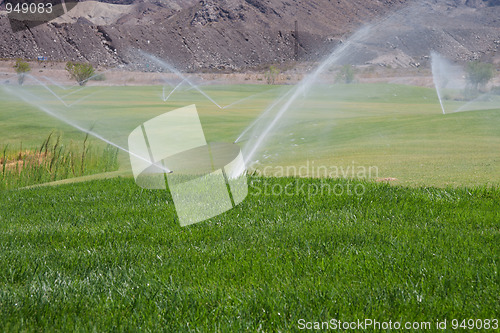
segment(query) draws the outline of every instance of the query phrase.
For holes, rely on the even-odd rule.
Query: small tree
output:
[[[266,74],[267,83],[271,85],[274,85],[277,77],[278,76],[280,72],[278,68],[276,66],[272,65],[273,66],[270,66],[269,70]]]
[[[94,77],[95,71],[95,70],[93,66],[89,63],[74,63],[70,61],[66,65],[66,69],[70,75],[71,78],[76,80],[79,84],[80,86],[84,86],[93,75]]]
[[[26,62],[20,59],[17,59],[15,64],[14,67],[16,72],[18,76],[18,81],[19,85],[22,85],[24,82],[26,73],[30,72],[31,69],[29,64]]]
[[[470,89],[476,92],[478,91],[480,87],[484,87],[493,77],[494,73],[494,65],[486,63],[482,63],[478,61],[474,61],[467,64],[466,70],[466,79]]]
[[[344,65],[340,70],[337,76],[337,82],[342,82],[348,84],[353,83],[355,78],[355,72],[352,66],[350,65]]]

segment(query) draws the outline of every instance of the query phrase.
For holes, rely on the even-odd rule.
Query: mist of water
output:
[[[290,91],[278,98],[262,112],[260,116],[255,119],[249,126],[247,126],[234,142],[235,143],[239,143],[254,127],[268,117],[271,112],[276,108],[276,106],[283,102],[284,100],[290,96],[291,96],[294,91],[292,88]]]
[[[317,82],[319,75],[349,53],[353,51],[352,45],[365,39],[369,34],[371,30],[371,26],[366,26],[359,30],[350,38],[339,47],[334,50],[316,69],[296,86],[291,92],[290,96],[286,102],[280,106],[275,116],[266,125],[265,123],[262,130],[258,135],[256,140],[252,140],[248,142],[244,149],[245,155],[245,164],[250,165],[259,149],[263,146],[271,133],[278,123],[299,98],[306,96],[310,90],[313,84]],[[270,107],[269,111],[271,111],[278,103]],[[289,97],[286,94],[283,98]]]
[[[215,100],[206,93],[197,85],[192,82],[188,77],[183,74],[173,66],[165,61],[154,56],[148,53],[141,51],[139,51],[140,54],[161,67],[175,74],[179,77],[194,89],[197,91],[210,101],[220,109],[222,108]]]
[[[126,89],[122,91],[107,87],[94,88],[86,86],[72,85],[67,86],[51,78],[43,77],[27,74],[24,86],[3,86],[8,95],[15,97],[42,112],[80,131],[98,139],[118,149],[142,160],[144,159],[128,150],[126,142],[131,130],[148,120],[167,111],[160,108],[147,109],[147,112],[134,114],[125,113],[128,118],[120,118],[120,113],[112,110],[108,112],[98,109],[97,105],[107,100],[115,103],[119,106],[120,102],[128,98]],[[174,83],[170,92],[164,84],[162,99],[165,102],[173,99],[174,106],[178,101],[193,103],[200,100],[200,94],[208,101],[220,108],[222,107],[189,78],[164,61],[153,57],[149,57],[174,74],[175,78],[169,77]],[[226,109],[250,99],[259,94],[254,94],[227,105]],[[172,172],[167,166],[159,166],[164,172]],[[174,96],[177,92],[181,93],[179,101],[175,100]],[[188,88],[192,89],[191,95],[185,95]],[[130,107],[125,103],[124,108]],[[164,82],[169,83],[166,77]]]
[[[69,96],[84,89],[84,88],[78,90],[72,93],[62,96],[60,96],[46,84],[35,77],[31,75],[28,74],[25,76],[31,79],[46,90],[51,94],[60,102],[65,106],[69,108],[74,106],[87,99],[96,94],[95,92],[93,93],[88,94],[82,97],[71,103],[65,102],[64,98]],[[59,88],[65,90],[69,89],[62,86],[63,85],[56,84],[54,85],[58,87]]]
[[[447,114],[444,107],[442,94],[443,80],[445,73],[441,72],[443,71],[443,67],[441,63],[442,59],[439,57],[437,53],[433,52],[431,54],[431,66],[432,70],[433,80],[437,94],[443,114]]]
[[[134,153],[120,145],[106,138],[90,129],[87,129],[77,122],[56,112],[45,106],[41,105],[43,103],[37,103],[37,97],[24,91],[23,93],[18,89],[13,89],[3,85],[3,89],[11,95],[15,96],[24,101],[24,102],[37,108],[46,114],[74,128],[83,133],[85,133],[98,139],[109,145],[114,147],[126,153],[144,161],[149,163],[152,161],[147,160],[140,156]],[[166,167],[160,164],[156,166],[168,173],[173,172]]]
[[[186,81],[184,78],[183,80],[172,89],[168,95],[166,95],[166,88],[167,87],[163,86],[163,101],[166,102],[170,99],[170,98]]]
[[[453,14],[443,14],[440,7],[429,1],[421,1],[410,5],[362,28],[338,46],[308,75],[289,92],[273,103],[237,137],[236,142],[247,139],[243,148],[245,161],[248,166],[260,161],[259,153],[266,159],[271,156],[282,156],[286,159],[302,158],[335,149],[335,142],[327,141],[338,121],[347,117],[354,119],[361,119],[365,117],[395,115],[400,113],[399,107],[401,100],[396,94],[390,91],[391,87],[379,87],[378,94],[371,96],[368,89],[366,97],[354,83],[351,90],[345,86],[340,89],[344,95],[336,94],[335,76],[341,66],[349,64],[355,59],[363,58],[363,54],[379,47],[383,48],[389,43],[400,43],[402,48],[412,41],[400,41],[400,35],[405,36],[402,27],[409,32],[415,32],[415,38],[420,38],[416,32],[423,33],[441,29],[448,18],[453,20]],[[437,54],[432,54],[433,76],[441,112],[446,115],[448,109],[453,110],[457,105],[447,105],[446,100],[452,92],[465,81],[463,71],[450,64]],[[372,100],[387,103],[387,108],[373,111],[362,108],[353,108],[347,113],[345,105],[356,101],[356,94],[360,94],[358,100]],[[428,96],[421,96],[423,113],[428,113]],[[394,58],[397,62],[399,54],[394,50]],[[390,104],[394,100],[395,107],[391,109]],[[386,137],[381,132],[378,137]],[[395,91],[401,89],[394,85]],[[420,96],[411,96],[415,100]]]
[[[453,112],[458,112],[494,109],[500,107],[500,96],[496,96],[487,91],[475,91],[468,85],[467,78],[467,74],[464,65],[455,64],[450,61],[436,52],[431,52],[432,66],[432,71],[435,87],[443,112],[448,109],[448,113]],[[471,98],[470,94],[476,95]]]

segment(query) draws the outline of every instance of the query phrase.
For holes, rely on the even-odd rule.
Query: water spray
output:
[[[343,43],[341,47],[337,48],[330,56],[317,67],[315,71],[303,80],[292,90],[293,94],[283,106],[279,110],[271,122],[265,128],[251,148],[248,154],[246,154],[245,161],[245,165],[249,166],[249,161],[251,161],[258,150],[264,142],[270,133],[299,97],[307,94],[313,84],[321,73],[325,70],[330,67],[348,52],[349,48],[354,44],[366,38],[371,29],[371,26],[365,26],[353,35],[347,42]]]
[[[222,107],[213,99],[196,85],[193,83],[184,75],[178,70],[164,61],[150,54],[146,53],[142,51],[138,51],[145,57],[146,57],[152,61],[157,63],[157,64],[175,74],[181,78],[188,84],[204,96],[215,105],[220,109],[222,109]]]
[[[163,101],[166,102],[177,89],[187,80],[185,79],[183,79],[169,94],[166,98],[165,95],[165,86],[163,86]]]
[[[144,158],[115,143],[109,140],[95,132],[91,130],[86,129],[75,122],[61,115],[59,115],[48,108],[34,103],[30,100],[15,91],[4,86],[4,89],[12,95],[15,95],[26,103],[35,107],[36,107],[48,115],[57,119],[78,130],[82,132],[90,135],[114,147],[135,157],[148,163],[151,163],[151,161]],[[166,173],[172,173],[173,171],[162,165],[157,163],[156,166]]]
[[[293,89],[292,89],[271,104],[264,112],[247,127],[238,137],[234,142],[234,143],[238,143],[249,131],[265,117],[280,103],[286,98],[293,92]]]
[[[445,109],[443,102],[443,99],[441,89],[442,82],[441,81],[441,76],[444,74],[439,72],[441,68],[438,63],[439,62],[439,58],[438,54],[433,51],[432,53],[431,51],[431,64],[433,77],[433,81],[436,89],[436,91],[439,101],[443,114],[446,114]]]

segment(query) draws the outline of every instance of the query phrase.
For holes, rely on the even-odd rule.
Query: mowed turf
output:
[[[169,192],[141,190],[131,179],[119,178],[53,187],[3,192],[0,198],[0,244],[0,331],[157,331],[179,332],[298,331],[298,320],[315,321],[371,319],[379,320],[431,322],[434,328],[436,320],[478,318],[491,319],[500,317],[500,191],[496,188],[455,189],[405,188],[373,183],[287,178],[276,179],[250,177],[250,196],[235,209],[208,221],[184,228],[179,227]]]
[[[432,89],[381,84],[323,87],[304,109],[294,109],[280,125],[266,147],[274,159],[274,166],[301,166],[314,160],[316,166],[377,166],[380,177],[398,177],[396,184],[412,184],[408,187],[359,180],[249,177],[250,192],[246,200],[234,209],[208,221],[181,229],[169,191],[141,190],[130,177],[0,192],[0,331],[156,331],[179,332],[298,331],[299,320],[314,321],[373,319],[379,320],[432,322],[447,319],[500,319],[500,200],[498,160],[500,109],[441,115]],[[232,142],[269,104],[289,88],[285,87],[249,86],[207,86],[203,89],[222,105],[234,105],[223,110],[185,90],[163,103],[161,87],[110,87],[102,94],[94,86],[71,95],[74,102],[85,96],[84,92],[96,93],[79,107],[66,110],[52,100],[45,107],[83,122],[89,114],[105,117],[92,128],[119,139],[138,123],[191,102],[196,102],[208,141]],[[52,130],[62,132],[65,140],[80,142],[85,135],[31,107],[12,99],[2,104],[0,146],[36,148]],[[120,175],[127,175],[127,155],[123,154]],[[260,162],[260,171],[272,162]],[[313,124],[322,124],[322,132]]]
[[[314,165],[326,167],[345,168],[352,165],[378,168],[377,178],[397,178],[397,184],[416,186],[500,185],[500,109],[494,109],[453,113],[442,115],[435,90],[427,88],[389,84],[355,84],[351,85],[324,85],[312,87],[308,96],[295,98],[290,109],[270,132],[269,137],[250,160],[260,162],[251,167],[269,175],[275,174],[266,166],[277,167]],[[202,87],[212,101],[195,89],[184,87],[177,89],[168,100],[163,101],[173,87],[154,86],[150,87],[87,87],[68,96],[65,101],[72,107],[65,107],[45,89],[40,87],[26,87],[26,92],[16,93],[22,97],[34,95],[45,108],[80,124],[127,149],[127,135],[138,125],[170,110],[192,104],[197,106],[207,141],[233,142],[264,110],[292,88],[285,86],[228,85],[212,86]],[[0,146],[8,145],[14,151],[20,147],[37,147],[54,128],[68,141],[81,141],[85,135],[61,121],[49,116],[36,107],[20,101],[12,93],[2,106],[0,117],[0,131],[5,134],[0,138]],[[266,121],[261,122],[239,142],[245,152],[251,151],[257,136],[266,129],[273,116],[291,96],[287,96],[269,115]],[[121,169],[129,168],[127,153],[121,153],[120,160]],[[59,94],[71,94],[52,87]],[[8,97],[4,91],[1,98]],[[92,144],[99,144],[96,138]],[[313,169],[307,175],[314,175]]]
[[[314,87],[310,97],[297,99],[301,104],[292,107],[282,118],[263,146],[266,157],[256,155],[261,162],[260,169],[265,169],[267,175],[281,175],[281,166],[309,166],[310,172],[302,175],[314,176],[320,168],[335,169],[353,166],[366,168],[375,167],[379,170],[377,178],[398,178],[397,184],[416,186],[428,185],[441,186],[453,186],[487,184],[499,185],[500,181],[500,133],[500,104],[494,109],[452,113],[444,115],[440,112],[434,90],[427,88],[386,84],[361,84],[357,85],[341,85]]]

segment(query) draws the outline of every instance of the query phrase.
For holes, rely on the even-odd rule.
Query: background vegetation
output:
[[[118,150],[110,146],[103,148],[99,146],[94,148],[88,141],[88,136],[84,139],[80,146],[76,143],[70,141],[66,146],[62,141],[60,135],[56,135],[52,132],[38,149],[23,149],[22,144],[19,151],[10,150],[7,144],[3,149],[0,158],[0,190],[18,188],[33,185],[47,183],[60,180],[113,171],[118,170]]]
[[[89,79],[95,75],[95,70],[92,64],[88,63],[75,63],[71,61],[67,63],[65,68],[69,74],[71,78],[75,80],[81,86],[85,86]]]
[[[18,81],[19,85],[22,85],[23,84],[25,79],[25,75],[31,71],[31,68],[29,64],[21,59],[17,59],[15,64],[14,67],[15,70],[18,76]]]

